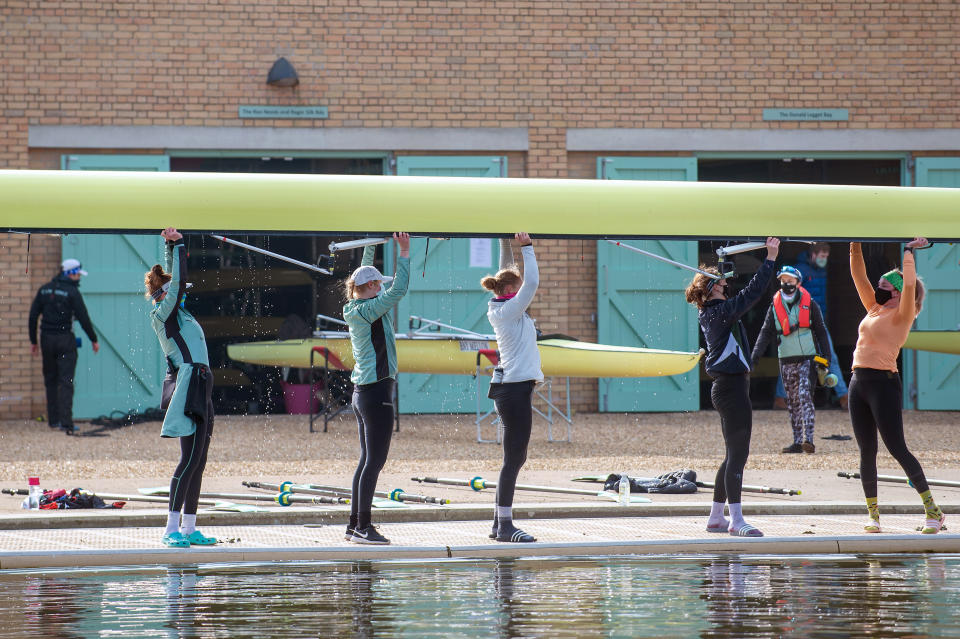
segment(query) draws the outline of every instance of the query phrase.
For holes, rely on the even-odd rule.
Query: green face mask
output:
[[[818,267],[822,268],[825,268],[827,264],[828,258],[826,257],[818,257],[815,259],[815,263]]]

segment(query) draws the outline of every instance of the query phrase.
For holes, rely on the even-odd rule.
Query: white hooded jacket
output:
[[[494,376],[494,381],[505,383],[520,382],[533,380],[539,383],[543,381],[535,324],[526,311],[533,299],[539,284],[539,274],[533,246],[522,246],[521,250],[524,265],[523,282],[515,297],[510,299],[494,298],[489,301],[487,316],[496,336],[500,358],[498,368],[504,371],[501,379],[498,374]]]

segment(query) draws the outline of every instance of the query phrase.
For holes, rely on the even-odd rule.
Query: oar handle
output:
[[[850,473],[842,471],[838,471],[837,476],[841,478],[856,479],[860,478],[860,473]]]
[[[331,242],[328,247],[328,248],[331,253],[374,245],[384,244],[388,242],[391,238],[368,238],[343,242]]]

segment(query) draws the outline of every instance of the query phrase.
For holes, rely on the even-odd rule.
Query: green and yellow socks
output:
[[[942,531],[945,517],[940,507],[936,505],[930,490],[920,493],[923,502],[926,518],[924,526],[920,531],[924,534],[935,534]],[[869,519],[868,523],[864,526],[864,531],[868,533],[877,533],[881,532],[879,520],[879,509],[877,497],[868,497],[866,500],[868,511]]]
[[[869,521],[864,527],[864,531],[868,533],[880,533],[881,529],[879,521],[879,514],[878,497],[868,497],[866,500],[869,517]]]
[[[936,505],[930,490],[920,493],[924,506],[926,518],[925,524],[921,532],[924,534],[936,534],[942,529],[945,517],[940,507]]]

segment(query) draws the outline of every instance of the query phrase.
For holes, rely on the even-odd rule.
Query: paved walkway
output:
[[[458,520],[438,517],[445,509],[422,510],[420,521],[410,521],[407,516],[380,517],[381,531],[394,542],[388,546],[361,546],[343,541],[343,521],[324,522],[317,509],[285,510],[303,521],[283,524],[240,522],[225,525],[225,516],[255,515],[251,513],[221,513],[220,526],[210,520],[211,513],[200,513],[203,533],[220,538],[223,543],[211,548],[169,549],[160,544],[160,526],[165,517],[163,510],[139,513],[127,521],[106,526],[100,513],[71,513],[72,528],[8,527],[0,532],[0,569],[80,566],[222,563],[272,561],[487,558],[496,557],[690,553],[803,554],[918,552],[960,553],[960,534],[921,535],[916,530],[922,520],[915,504],[889,505],[883,518],[884,534],[862,535],[863,516],[860,504],[812,503],[789,504],[793,514],[778,514],[773,504],[746,506],[756,512],[748,520],[766,532],[763,539],[744,539],[704,532],[705,513],[681,511],[698,505],[657,505],[658,511],[648,510],[649,505],[620,509],[612,504],[603,517],[592,511],[584,517],[564,504],[517,507],[518,524],[539,539],[535,544],[506,544],[489,541],[489,516]],[[344,510],[330,508],[326,520],[343,520]],[[41,524],[36,512],[19,516],[21,522]],[[427,512],[433,512],[432,521],[423,521]],[[407,513],[410,509],[377,513]]]

